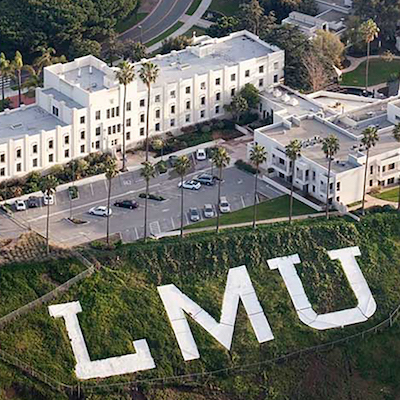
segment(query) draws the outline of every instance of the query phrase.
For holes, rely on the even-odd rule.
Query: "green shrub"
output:
[[[238,160],[234,163],[237,168],[246,172],[248,172],[254,175],[257,171],[255,167],[254,167],[250,164],[242,160]]]

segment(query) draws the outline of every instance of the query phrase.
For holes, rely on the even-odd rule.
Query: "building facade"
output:
[[[122,143],[123,88],[116,79],[117,68],[107,66],[104,62],[92,56],[86,56],[65,64],[57,64],[44,69],[44,87],[36,89],[36,104],[0,113],[0,180],[20,176],[34,170],[41,169],[98,151],[118,150]],[[183,127],[215,118],[223,118],[225,114],[224,106],[230,103],[233,96],[247,83],[251,83],[261,90],[278,84],[284,77],[284,51],[266,43],[247,31],[240,31],[223,38],[213,39],[206,36],[196,38],[194,44],[181,51],[174,51],[166,55],[158,55],[150,60],[159,67],[159,76],[151,88],[149,135],[154,135],[177,130]],[[128,147],[144,139],[147,107],[147,88],[139,78],[139,70],[143,61],[133,64],[137,76],[127,88],[126,117],[126,138]]]

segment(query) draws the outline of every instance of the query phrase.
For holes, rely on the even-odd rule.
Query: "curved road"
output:
[[[193,0],[160,0],[157,6],[150,15],[145,18],[140,24],[143,28],[141,29],[137,26],[130,29],[119,36],[120,40],[132,39],[136,41],[142,40],[144,44],[155,38],[175,24],[185,13]],[[142,35],[140,34],[142,29]]]

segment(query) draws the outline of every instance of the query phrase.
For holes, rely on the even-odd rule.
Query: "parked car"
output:
[[[206,153],[205,149],[198,149],[196,152],[196,159],[199,161],[203,161],[207,159]]]
[[[206,173],[201,173],[203,174],[198,175],[194,180],[208,186],[213,186],[215,183],[215,177],[210,174]]]
[[[178,156],[172,155],[169,157],[169,161],[172,168],[173,167],[176,165],[178,158]]]
[[[201,183],[197,182],[193,180],[188,180],[183,182],[183,186],[180,181],[178,185],[178,187],[184,186],[183,187],[184,189],[197,190],[199,190],[201,186]]]
[[[112,210],[107,208],[106,206],[96,206],[98,207],[93,207],[89,210],[89,214],[93,215],[106,217],[108,215],[112,215]]]
[[[138,208],[138,204],[136,201],[130,200],[119,200],[114,203],[114,206],[124,208],[133,209]]]
[[[231,210],[230,205],[225,196],[221,196],[220,199],[219,204],[219,208],[221,213],[229,213]]]
[[[204,217],[207,218],[213,218],[215,215],[214,206],[211,204],[205,204],[204,207]]]
[[[193,222],[196,222],[200,220],[200,215],[197,209],[198,208],[190,208],[189,211],[190,220]]]
[[[43,201],[44,205],[53,205],[54,203],[54,195],[50,194],[50,195],[45,194],[43,197]]]
[[[30,196],[28,199],[28,207],[31,208],[35,208],[39,207],[39,198],[35,196]]]
[[[15,204],[15,207],[16,211],[25,211],[26,209],[26,205],[24,201],[20,200],[16,200],[14,204]]]

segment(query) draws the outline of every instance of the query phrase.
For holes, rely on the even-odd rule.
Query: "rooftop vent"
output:
[[[22,123],[18,123],[18,124],[11,125],[10,128],[14,130],[17,129],[22,128],[23,124]]]
[[[180,66],[180,70],[185,70],[190,68],[190,64],[186,64],[188,63],[184,64],[181,64]]]

